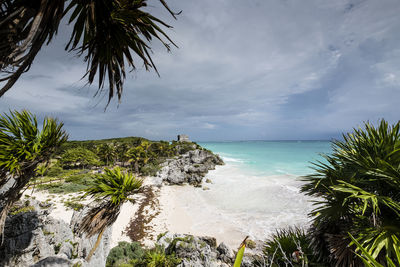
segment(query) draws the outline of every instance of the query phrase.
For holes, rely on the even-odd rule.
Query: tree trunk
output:
[[[2,195],[0,195],[2,198],[0,201],[2,205],[2,208],[0,214],[0,235],[1,241],[0,245],[2,245],[4,240],[4,231],[5,223],[8,213],[9,209],[13,206],[15,202],[19,200],[22,195],[21,189],[22,191],[29,181],[32,176],[33,178],[34,168],[30,169],[32,170],[27,170],[25,174],[22,176],[14,178],[15,182],[13,186],[9,189]]]
[[[134,168],[135,166],[135,171],[138,175],[139,171],[139,165],[138,161],[135,161]]]
[[[0,247],[3,244],[4,240],[4,231],[5,223],[9,209],[10,209],[13,203],[14,202],[8,201],[4,204],[4,205],[0,213],[0,234],[1,238]]]
[[[99,234],[97,238],[96,242],[94,246],[89,253],[86,259],[86,261],[88,261],[89,262],[94,253],[98,247],[100,243],[102,236],[106,228],[107,227],[104,227]]]

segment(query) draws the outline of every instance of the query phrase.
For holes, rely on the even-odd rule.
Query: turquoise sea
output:
[[[220,155],[226,163],[232,164],[239,167],[250,174],[262,176],[267,175],[273,175],[286,174],[299,176],[309,174],[313,170],[309,168],[312,166],[311,162],[324,159],[319,155],[322,153],[331,153],[331,146],[330,141],[241,141],[239,142],[199,142],[200,145]]]
[[[204,183],[208,190],[198,190],[187,198],[187,203],[196,203],[197,210],[189,209],[188,214],[197,221],[196,227],[206,232],[212,230],[211,234],[218,236],[218,234],[230,236],[234,235],[242,238],[248,234],[255,239],[263,239],[278,229],[296,225],[305,227],[309,225],[309,213],[313,208],[313,199],[301,193],[300,188],[303,183],[300,177],[312,173],[311,162],[323,159],[319,153],[331,153],[330,141],[243,141],[241,142],[199,142],[200,145],[220,155],[226,164],[222,166],[217,166],[216,170],[210,171],[206,177],[212,183]]]

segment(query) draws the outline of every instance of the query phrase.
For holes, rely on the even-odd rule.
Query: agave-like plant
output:
[[[280,229],[275,232],[265,243],[264,248],[264,253],[266,261],[271,264],[267,265],[269,266],[320,266],[315,263],[315,258],[309,244],[309,240],[305,229],[296,227],[290,227],[288,228]]]
[[[35,176],[38,165],[48,161],[52,155],[63,143],[67,141],[68,136],[62,128],[64,124],[52,118],[44,118],[42,129],[40,130],[36,117],[25,110],[20,112],[14,111],[0,116],[0,188],[4,190],[0,194],[0,236],[4,238],[3,234],[6,217],[10,208],[22,195],[22,191],[27,185],[31,178]]]
[[[158,73],[151,56],[150,42],[154,39],[160,40],[169,52],[170,44],[175,45],[162,29],[172,27],[145,11],[147,0],[28,0],[1,0],[0,5],[0,68],[3,77],[0,77],[0,82],[6,82],[0,90],[0,97],[11,88],[24,72],[28,71],[38,53],[44,44],[50,43],[57,32],[61,19],[68,15],[68,22],[74,26],[70,40],[65,49],[71,52],[75,51],[79,56],[84,55],[84,60],[87,64],[87,70],[84,75],[90,85],[94,82],[96,74],[98,74],[98,93],[103,90],[104,82],[108,80],[108,92],[109,102],[115,94],[121,98],[126,71],[126,66],[135,70],[137,64],[135,56],[142,61],[146,70],[153,68]],[[176,14],[171,11],[164,0],[159,0],[175,19]]]
[[[394,257],[400,233],[400,122],[391,126],[382,119],[377,128],[366,122],[364,129],[360,128],[343,136],[343,141],[334,141],[332,155],[324,155],[326,162],[319,162],[315,164],[315,173],[304,178],[307,183],[302,188],[302,192],[323,199],[316,203],[317,207],[312,212],[313,223],[310,232],[312,239],[311,245],[319,256],[319,260],[339,266],[363,266],[364,262],[353,252],[358,248],[350,237],[349,232],[377,262],[385,262],[387,257],[392,258],[395,264],[400,264]]]
[[[103,175],[99,175],[94,181],[92,186],[88,188],[85,195],[93,197],[97,200],[101,200],[100,204],[89,210],[80,223],[77,232],[84,233],[89,237],[98,234],[97,240],[94,246],[87,256],[87,260],[89,261],[96,250],[101,240],[103,234],[107,227],[112,225],[116,220],[119,214],[122,204],[127,201],[129,196],[137,191],[142,186],[143,180],[137,178],[131,174],[123,172],[119,167],[112,169],[105,168]]]

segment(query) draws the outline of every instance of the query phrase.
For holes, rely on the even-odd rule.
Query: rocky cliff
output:
[[[5,239],[3,244],[0,248],[0,266],[25,267],[29,266],[36,267],[52,266],[53,267],[76,266],[104,266],[108,254],[110,249],[110,241],[111,233],[110,229],[106,230],[99,246],[90,262],[85,261],[85,258],[96,241],[97,236],[90,238],[83,237],[75,235],[72,227],[81,216],[81,213],[75,213],[69,225],[63,221],[57,220],[49,216],[51,207],[47,204],[41,203],[31,199],[18,204],[22,207],[19,212],[18,210],[7,218],[5,229]]]
[[[161,170],[157,174],[158,177],[162,179],[165,183],[172,184],[188,184],[197,185],[201,184],[202,180],[209,170],[214,170],[216,165],[223,165],[224,163],[221,158],[217,155],[213,154],[211,151],[199,148],[188,151],[185,153],[172,159],[169,159],[161,165]]]

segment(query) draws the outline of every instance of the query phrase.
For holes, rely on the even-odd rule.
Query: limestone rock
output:
[[[0,266],[20,267],[33,266],[57,266],[55,267],[69,266],[79,262],[81,267],[96,266],[104,266],[110,247],[111,232],[109,228],[104,234],[101,242],[92,259],[89,263],[84,260],[86,256],[95,243],[97,236],[90,238],[83,237],[75,235],[69,225],[63,221],[54,219],[48,215],[50,211],[41,207],[39,202],[30,198],[30,204],[33,208],[32,211],[11,215],[7,218],[5,228],[5,238],[4,243],[0,248]],[[79,218],[78,212],[74,217]]]
[[[235,258],[235,255],[232,249],[228,247],[225,243],[222,242],[217,248],[217,250],[219,253],[219,259],[226,263],[233,263],[233,259]]]
[[[188,184],[197,185],[201,184],[204,177],[209,170],[214,170],[216,165],[223,165],[224,163],[220,157],[207,150],[202,149],[194,149],[185,153],[174,159],[170,159],[163,163],[161,170],[157,173],[157,177],[160,177],[165,183],[174,184]],[[194,148],[197,148],[194,143]]]
[[[70,260],[59,257],[50,256],[41,260],[37,263],[31,266],[32,267],[68,267],[72,265],[71,261]]]

